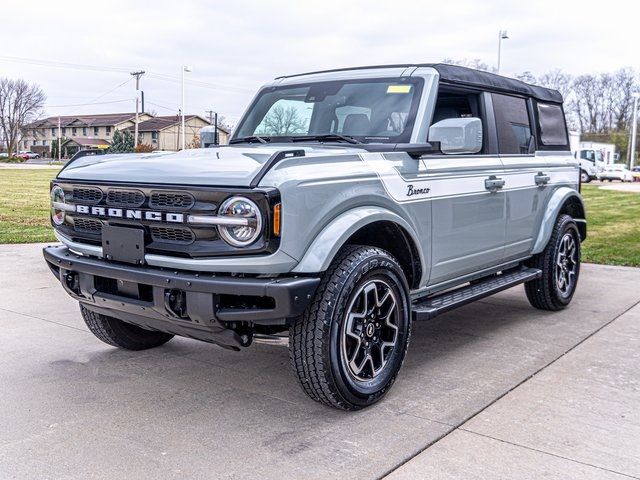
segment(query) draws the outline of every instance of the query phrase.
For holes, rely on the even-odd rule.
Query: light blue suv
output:
[[[256,341],[288,341],[291,362],[305,392],[313,399],[336,408],[354,410],[374,404],[391,388],[408,348],[412,320],[425,320],[522,282],[532,306],[550,311],[567,307],[575,291],[580,267],[580,245],[586,236],[586,217],[579,191],[580,167],[571,154],[560,93],[492,74],[450,65],[414,64],[334,70],[279,78],[261,88],[242,118],[229,145],[181,152],[83,157],[69,163],[51,184],[52,222],[61,245],[46,248],[43,256],[68,293],[79,301],[86,324],[97,337],[110,345],[137,350],[159,346],[178,334],[238,350]]]

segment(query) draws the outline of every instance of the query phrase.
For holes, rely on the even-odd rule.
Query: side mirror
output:
[[[478,153],[482,148],[483,135],[481,119],[470,117],[468,118],[451,118],[442,120],[432,125],[429,129],[428,142],[440,142],[440,147],[443,154],[461,154]]]

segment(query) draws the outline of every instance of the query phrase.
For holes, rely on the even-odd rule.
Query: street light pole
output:
[[[62,140],[61,131],[61,119],[59,115],[58,118],[57,139],[58,140],[57,144],[58,156],[58,160],[60,163],[61,159],[61,138]]]
[[[182,103],[181,116],[182,114],[181,123],[181,149],[186,149],[186,141],[185,118],[185,72],[191,72],[193,67],[182,65]]]
[[[640,97],[640,92],[636,92],[633,96],[634,100],[633,107],[632,124],[631,147],[630,165],[629,167],[631,170],[634,166],[635,154],[636,147],[637,127],[637,119],[638,101]]]
[[[508,39],[507,31],[505,30],[499,30],[498,54],[497,61],[497,71],[498,75],[500,73],[501,63],[501,44],[503,39]]]

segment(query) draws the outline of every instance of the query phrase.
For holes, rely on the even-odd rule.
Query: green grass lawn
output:
[[[604,264],[633,266],[640,267],[640,194],[599,189],[597,186],[583,185],[582,192],[587,212],[587,238],[582,247],[582,261]]]
[[[55,240],[50,223],[49,190],[49,182],[57,173],[58,169],[0,169],[0,244],[7,243],[17,243],[46,242]]]
[[[588,239],[583,245],[583,261],[587,262],[618,265],[640,266],[640,194],[602,190],[587,184],[583,189],[583,195],[587,211],[588,229]],[[58,171],[53,169],[22,170],[18,169],[1,169],[0,174],[0,243],[15,243],[46,242],[55,240],[49,222],[49,183]]]

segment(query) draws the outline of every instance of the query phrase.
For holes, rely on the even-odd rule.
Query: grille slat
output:
[[[139,207],[143,205],[145,200],[145,196],[144,193],[138,190],[110,189],[107,194],[106,204],[110,206],[129,207]]]
[[[100,202],[103,197],[103,191],[97,188],[87,187],[75,187],[72,192],[72,197],[74,202],[78,203],[91,204],[96,204]]]
[[[189,209],[194,205],[195,201],[194,197],[190,194],[185,192],[172,192],[170,191],[164,192],[153,191],[151,195],[149,204],[150,208],[165,209],[179,209],[184,210]]]
[[[151,237],[155,241],[188,244],[192,243],[195,239],[194,233],[191,229],[185,228],[150,226]]]
[[[100,234],[102,230],[102,222],[99,220],[88,218],[77,217],[73,219],[74,226],[74,230],[80,232],[89,233]]]

